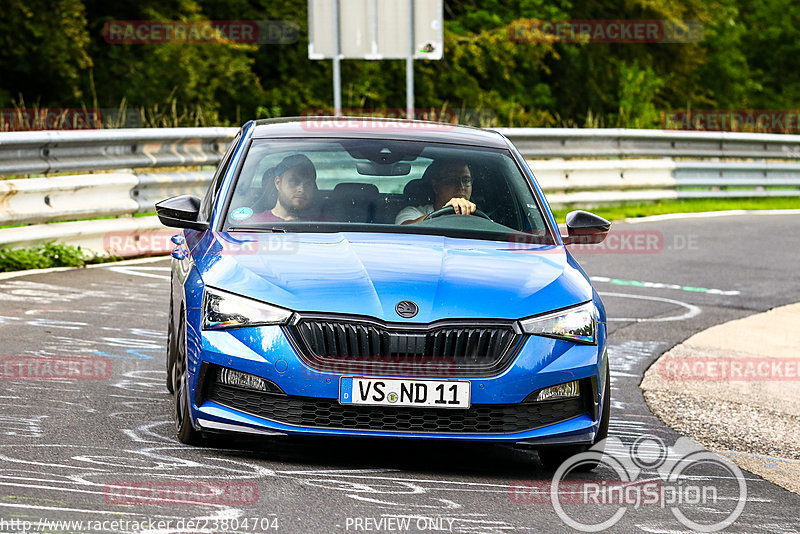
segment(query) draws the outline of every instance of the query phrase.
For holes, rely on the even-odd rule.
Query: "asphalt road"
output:
[[[127,266],[113,266],[24,276],[0,281],[0,355],[4,358],[89,357],[100,363],[94,380],[69,381],[0,379],[0,532],[197,532],[353,532],[399,530],[439,532],[570,532],[564,519],[594,524],[623,509],[623,515],[608,532],[682,532],[691,530],[672,513],[672,501],[596,504],[562,499],[562,513],[557,513],[547,493],[536,493],[534,487],[549,487],[552,475],[541,468],[533,452],[497,446],[370,440],[285,440],[217,441],[200,449],[181,445],[174,437],[171,396],[166,392],[163,361],[167,305],[168,261]],[[698,218],[616,225],[615,230],[631,233],[615,243],[624,248],[576,255],[605,300],[609,317],[613,393],[610,456],[632,458],[638,471],[628,479],[660,488],[695,485],[717,492],[714,502],[687,499],[677,506],[688,519],[707,524],[723,520],[736,510],[742,482],[748,491],[741,513],[725,532],[800,532],[800,497],[746,472],[740,479],[721,464],[684,461],[685,471],[677,481],[659,478],[657,438],[670,447],[681,437],[649,413],[638,386],[643,371],[663,352],[706,327],[800,300],[798,214]],[[211,481],[226,492],[215,503],[198,493],[183,495],[178,502],[144,502],[154,488],[197,488],[198,481]],[[571,475],[570,483],[613,484],[622,475],[607,464],[588,475]],[[655,236],[646,247],[636,246],[635,235]],[[53,523],[66,520],[84,522],[67,526]],[[148,493],[135,493],[131,487],[147,488]],[[632,457],[628,451],[635,442],[639,448]]]

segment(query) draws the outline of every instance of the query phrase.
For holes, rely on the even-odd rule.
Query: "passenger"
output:
[[[476,211],[476,205],[469,200],[472,193],[472,176],[468,164],[462,161],[447,160],[445,161],[435,161],[426,169],[425,174],[430,174],[430,181],[433,192],[434,200],[433,204],[417,206],[407,206],[398,213],[395,224],[412,224],[422,221],[431,213],[447,206],[452,206],[456,214],[470,215]]]
[[[274,185],[277,190],[277,198],[275,206],[270,210],[254,215],[252,219],[255,222],[266,222],[295,221],[309,220],[309,212],[318,190],[316,182],[316,170],[312,162],[307,156],[300,154],[285,157],[275,168],[266,173],[274,176]]]

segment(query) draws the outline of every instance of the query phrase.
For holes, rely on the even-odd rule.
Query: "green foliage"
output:
[[[0,272],[13,271],[29,269],[37,269],[52,267],[52,261],[42,255],[41,250],[31,249],[10,249],[4,248],[0,250]]]
[[[795,109],[800,99],[800,5],[792,0],[643,0],[574,2],[569,0],[445,0],[445,55],[441,61],[415,61],[415,107],[483,126],[660,127],[663,111],[685,109]],[[0,28],[0,107],[85,107],[120,108],[122,117],[133,115],[144,126],[238,125],[248,119],[329,111],[332,106],[331,62],[308,60],[307,0],[122,0],[111,3],[99,0],[5,0]],[[299,40],[292,44],[108,44],[103,35],[104,23],[116,20],[225,20],[284,21],[299,26]],[[680,43],[527,42],[514,38],[517,22],[587,19],[690,21],[702,25],[702,39]],[[344,108],[370,110],[405,109],[405,66],[403,60],[345,60],[342,64]]]
[[[738,198],[666,200],[649,203],[594,207],[588,210],[611,221],[645,216],[678,213],[688,213],[733,210],[762,210],[795,209],[800,208],[800,197],[788,197]],[[558,222],[564,222],[567,213],[575,209],[587,209],[585,205],[573,207],[560,207],[552,211]]]
[[[14,249],[4,248],[0,249],[0,272],[30,269],[37,269],[68,266],[83,266],[88,258],[81,248],[53,243],[48,243],[30,248]]]
[[[7,248],[0,248],[0,272],[14,271],[32,269],[40,269],[56,267],[79,267],[92,263],[101,263],[118,259],[111,256],[99,256],[92,253],[88,253],[79,246],[74,246],[56,243],[47,243],[42,245],[26,248],[13,249]]]
[[[30,95],[47,102],[61,100],[74,102],[83,96],[81,80],[83,73],[92,66],[92,60],[87,52],[89,37],[87,31],[84,6],[82,0],[4,0],[0,25],[0,71],[2,75],[2,87],[0,97],[6,99],[21,95]],[[9,104],[7,100],[0,103],[4,108]]]
[[[659,90],[664,87],[664,80],[656,75],[651,67],[639,68],[637,61],[632,65],[620,65],[618,77],[618,93],[619,107],[618,124],[623,127],[642,128],[658,128],[660,119],[660,114],[655,107],[655,99]]]

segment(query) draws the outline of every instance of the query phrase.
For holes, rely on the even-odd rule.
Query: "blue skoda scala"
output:
[[[203,199],[183,194],[158,203],[157,212],[164,225],[182,229],[173,239],[166,386],[174,392],[177,435],[183,443],[197,443],[208,433],[373,437],[497,442],[537,448],[543,464],[552,467],[606,437],[609,423],[609,368],[606,347],[606,313],[587,276],[564,246],[574,242],[598,243],[606,236],[610,222],[584,211],[571,212],[566,219],[567,235],[562,236],[539,186],[518,150],[499,132],[447,124],[380,119],[307,117],[245,123],[226,152]]]

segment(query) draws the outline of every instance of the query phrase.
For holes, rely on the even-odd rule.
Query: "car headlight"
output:
[[[581,343],[596,344],[596,310],[592,301],[571,308],[526,319],[520,321],[521,328],[526,333],[556,338]]]
[[[292,315],[292,311],[272,305],[212,288],[206,287],[204,296],[203,315],[203,329],[222,329],[239,327],[286,324]]]

